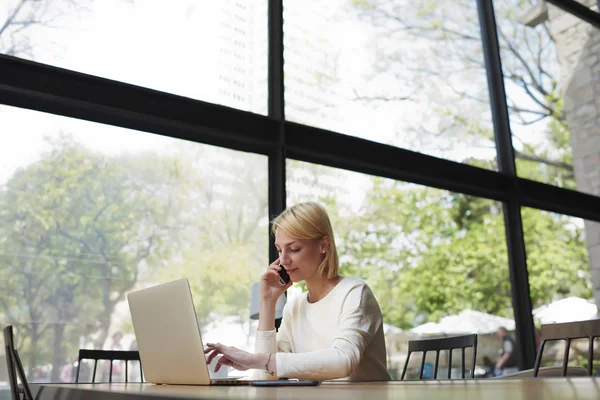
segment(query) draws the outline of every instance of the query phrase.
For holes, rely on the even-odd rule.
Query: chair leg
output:
[[[434,370],[434,379],[437,379],[438,372],[439,354],[439,350],[436,350],[436,354]]]
[[[466,364],[465,359],[465,349],[463,346],[461,349],[461,373],[462,379],[465,379],[465,368]]]
[[[419,377],[420,380],[423,379],[424,367],[426,356],[427,351],[424,351],[422,357],[420,372]]]
[[[128,383],[128,363],[129,362],[125,361],[125,382]]]
[[[113,365],[113,361],[115,360],[110,360],[110,364],[109,377],[109,383],[112,383],[112,379]]]
[[[567,374],[568,359],[571,341],[571,339],[567,337],[566,342],[564,357],[562,369],[562,375],[564,378]]]
[[[96,372],[97,370],[97,364],[98,360],[95,360],[94,363],[94,368],[92,378],[92,383],[95,383]]]
[[[140,381],[143,383],[144,382],[142,368],[141,360],[139,361],[140,373]]]
[[[540,346],[536,355],[536,359],[534,364],[533,377],[537,377],[538,375],[539,370],[541,362],[542,355],[546,340],[542,340]]]
[[[17,378],[17,374],[16,370],[15,363],[12,353],[12,349],[9,345],[5,346],[7,366],[8,372],[8,377],[11,394],[12,399],[19,399],[19,390]]]
[[[472,355],[471,370],[471,379],[474,379],[476,359],[477,351],[477,335],[474,335],[474,339]]]
[[[401,379],[401,380],[405,380],[404,379],[408,365],[409,359],[411,354],[410,351],[407,355],[407,356],[404,367],[402,372]],[[140,363],[140,374],[141,372],[141,361]]]
[[[79,376],[80,372],[81,360],[81,358],[78,362],[76,373],[76,376],[75,383],[78,383]]]
[[[592,334],[589,338],[589,345],[588,364],[588,376],[592,376],[593,364],[593,360],[594,350],[593,352],[594,344],[594,337]]]
[[[23,366],[17,351],[16,349],[13,349],[13,356],[16,363],[16,370],[21,380],[21,386],[23,387],[24,399],[27,400],[34,400]]]
[[[449,356],[448,357],[448,367],[447,378],[450,379],[451,379],[452,358],[452,350],[454,349],[449,349],[448,352]]]

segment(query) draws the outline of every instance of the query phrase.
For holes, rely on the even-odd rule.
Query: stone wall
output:
[[[578,190],[600,197],[600,29],[571,15],[552,5],[547,3],[551,31],[556,43],[561,72],[561,85],[564,93],[565,113],[571,136],[575,175]],[[585,221],[585,228],[590,266],[591,279],[594,286],[594,296],[600,309],[600,223]],[[580,0],[580,2],[590,6],[594,11],[598,11],[598,0]]]

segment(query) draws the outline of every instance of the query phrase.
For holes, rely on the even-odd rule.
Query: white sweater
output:
[[[277,333],[273,331],[257,331],[255,353],[276,353],[277,376],[282,377],[319,380],[343,378],[356,381],[373,380],[390,380],[390,376],[386,368],[386,352],[381,311],[377,301],[368,285],[360,279],[345,277],[322,299],[315,303],[309,303],[307,299],[308,293],[302,293],[284,307],[282,325]],[[256,373],[256,379],[273,379],[264,370]]]

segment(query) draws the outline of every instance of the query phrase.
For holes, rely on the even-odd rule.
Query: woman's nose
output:
[[[290,258],[288,253],[284,251],[282,251],[282,252],[280,255],[280,264],[287,265]]]

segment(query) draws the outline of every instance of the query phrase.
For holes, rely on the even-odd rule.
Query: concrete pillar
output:
[[[556,43],[561,72],[561,83],[564,95],[565,114],[571,137],[575,176],[578,190],[595,195],[600,197],[600,29],[571,15],[552,5],[547,3],[551,31]],[[590,265],[591,277],[594,287],[594,297],[600,310],[600,223],[585,221],[585,229]],[[598,0],[580,0],[580,2],[598,11]]]

